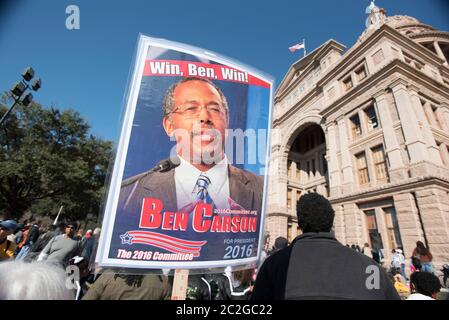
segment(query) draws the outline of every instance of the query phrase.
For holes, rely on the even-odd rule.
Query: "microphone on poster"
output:
[[[149,171],[149,173],[156,172],[166,172],[170,170],[175,168],[180,165],[180,160],[177,155],[176,157],[171,157],[163,160],[161,161]]]

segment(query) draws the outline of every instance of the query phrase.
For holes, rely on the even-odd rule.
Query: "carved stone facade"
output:
[[[388,264],[392,249],[402,246],[408,259],[419,239],[428,245],[434,256],[434,264],[438,268],[449,259],[449,33],[438,31],[409,16],[386,17],[381,26],[365,31],[354,46],[346,51],[344,46],[333,40],[328,41],[291,66],[276,92],[273,119],[273,130],[266,231],[269,235],[270,248],[277,236],[284,236],[291,240],[297,235],[295,203],[304,192],[318,192],[329,198],[336,212],[334,231],[338,239],[344,244],[357,244],[362,247],[367,241],[372,246],[382,248]]]

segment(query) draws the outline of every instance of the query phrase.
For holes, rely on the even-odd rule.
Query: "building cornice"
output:
[[[374,44],[378,43],[383,38],[387,38],[392,39],[395,43],[412,51],[422,59],[434,64],[440,65],[444,63],[444,60],[434,54],[429,54],[426,50],[423,54],[422,46],[402,34],[389,26],[385,24],[384,25],[362,42],[355,45],[342,56],[339,63],[329,72],[324,75],[317,83],[317,85],[323,87],[334,78],[339,78],[340,73],[341,73],[350,66],[366,52],[372,48]]]
[[[441,42],[442,40],[443,39],[449,42],[449,32],[435,31],[431,31],[429,32],[425,32],[413,35],[408,36],[421,45],[428,53],[437,57],[440,58],[436,52],[434,52],[425,46],[422,45],[422,43],[430,41],[432,42],[436,41],[437,42]]]
[[[407,88],[409,86],[409,82],[407,80],[400,78],[399,78],[395,80],[387,87],[393,91],[400,88]]]
[[[300,110],[303,106],[308,104],[315,100],[319,100],[321,97],[319,94],[320,90],[319,92],[315,85],[314,88],[307,93],[304,97],[292,105],[287,111],[277,118],[273,120],[273,126],[275,126],[285,121],[289,118],[294,114]]]
[[[444,65],[441,65],[439,69],[440,72],[443,77],[448,78],[449,78],[449,67]]]
[[[290,82],[288,86],[284,88],[282,92],[278,93],[275,94],[275,101],[278,102],[286,98],[301,82],[306,80],[306,79],[312,72],[317,66],[314,61],[308,65],[300,75],[298,78],[297,78],[292,82]],[[315,84],[312,86],[315,87]]]
[[[407,86],[408,90],[414,92],[418,93],[420,90],[421,89],[417,86],[413,84],[408,84]]]
[[[372,97],[372,98],[376,100],[376,102],[381,101],[379,100],[385,99],[386,89],[380,89],[380,90],[373,94]]]
[[[325,55],[333,49],[342,52],[346,47],[343,45],[332,39],[331,39],[326,42],[303,58],[302,58],[291,65],[285,76],[282,80],[279,86],[275,92],[275,99],[281,99],[287,94],[291,91],[292,87],[305,79],[309,75],[309,71],[312,69],[318,59]],[[299,70],[304,70],[300,75],[294,82],[290,82],[296,72],[301,71]]]
[[[432,127],[431,130],[434,137],[438,138],[443,141],[449,141],[449,133],[443,130]]]
[[[335,67],[331,69],[318,81],[314,85],[305,96],[294,104],[290,109],[275,120],[276,123],[284,121],[306,104],[313,99],[314,96],[320,93],[327,82],[336,77],[360,57],[365,51],[370,49],[373,44],[377,42],[383,37],[391,38],[396,43],[414,50],[421,58],[435,64],[439,64],[439,70],[444,75],[449,75],[449,68],[442,64],[444,61],[428,49],[423,54],[423,46],[415,42],[387,25],[384,25],[360,44],[352,47],[346,54],[342,56],[340,60]],[[303,76],[298,78],[281,92],[276,94],[275,99],[276,103],[281,100],[294,89],[296,85],[302,81],[308,76],[309,72],[304,72]],[[317,53],[317,57],[322,53],[327,52],[326,48],[332,48],[333,42],[331,41],[328,45],[321,48]],[[306,69],[313,70],[313,62]],[[374,75],[370,75],[364,83],[368,82]],[[332,103],[338,102],[343,96]],[[360,87],[363,83],[354,88]],[[293,67],[291,67],[290,72]]]
[[[341,53],[347,48],[343,45],[331,39],[330,41],[331,41],[328,46],[323,47],[323,49],[319,51],[316,55],[314,59],[316,61],[318,61],[323,58],[330,52],[333,50],[335,50]]]
[[[415,69],[399,59],[394,59],[389,63],[368,78],[363,82],[346,93],[321,111],[320,115],[326,118],[331,114],[338,110],[339,110],[364,92],[370,89],[381,80],[392,74],[397,73],[404,76],[411,81],[403,81],[403,83],[408,83],[412,81],[416,83],[420,83],[428,87],[433,87],[430,89],[449,100],[449,87],[439,82],[425,74]],[[377,94],[381,91],[388,88],[388,84],[384,89],[380,89],[376,92]]]
[[[409,191],[414,191],[418,188],[427,187],[431,185],[447,189],[449,186],[449,181],[447,177],[439,176],[432,176],[424,176],[413,178],[406,179],[396,183],[389,183],[385,185],[375,187],[363,190],[360,190],[347,195],[336,197],[330,197],[329,200],[332,204],[338,204],[346,202],[354,202],[362,200],[367,201],[371,198],[381,197],[385,197],[389,196],[389,193],[397,193]]]
[[[362,147],[372,147],[372,144],[383,138],[383,131],[380,127],[365,135],[365,137],[355,140],[357,141],[352,141],[348,144],[348,148],[349,150],[356,149]]]
[[[415,34],[408,35],[408,37],[414,40],[433,40],[430,38],[435,38],[433,37],[439,38],[443,38],[449,40],[449,32],[441,31],[425,31],[427,32],[423,32]],[[438,39],[434,39],[435,41]]]

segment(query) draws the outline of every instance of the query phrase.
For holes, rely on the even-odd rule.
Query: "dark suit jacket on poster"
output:
[[[174,176],[175,170],[174,168],[166,172],[145,172],[127,179],[122,182],[117,211],[134,215],[140,215],[142,204],[143,197],[152,197],[162,200],[164,204],[163,211],[168,211],[173,212],[177,211],[177,204],[175,178]],[[252,173],[235,167],[228,164],[228,170],[230,194],[231,199],[247,210],[256,210],[260,217],[262,207],[263,193],[263,178]]]

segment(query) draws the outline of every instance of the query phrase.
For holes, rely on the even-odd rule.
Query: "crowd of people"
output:
[[[76,266],[84,278],[94,275],[95,269],[94,259],[101,228],[90,229],[86,231],[79,229],[77,222],[61,222],[46,227],[40,220],[26,221],[19,223],[13,220],[0,221],[0,299],[67,299],[79,297],[83,290],[77,282],[74,290],[69,289],[66,284],[68,265]],[[27,290],[20,289],[22,285]]]
[[[71,259],[76,256],[80,256],[87,260],[91,259],[92,254],[98,241],[101,228],[97,228],[93,231],[90,229],[85,232],[78,228],[77,222],[61,222],[46,227],[38,220],[31,222],[25,221],[20,224],[13,220],[6,220],[0,222],[1,231],[0,236],[0,261],[13,259],[16,261],[31,262],[36,261],[44,261],[65,267],[69,264]],[[89,265],[93,265],[93,260],[91,260]]]
[[[382,250],[372,248],[366,242],[361,249],[358,245],[344,245],[337,241],[332,231],[334,212],[328,200],[315,192],[301,197],[297,204],[298,225],[303,233],[290,243],[283,236],[276,239],[271,250],[263,250],[259,268],[235,269],[227,268],[221,273],[200,274],[190,273],[186,295],[186,300],[237,300],[298,299],[388,299],[431,300],[436,299],[441,288],[440,280],[435,276],[431,251],[419,240],[410,257],[410,272],[406,273],[406,259],[401,248],[393,249],[391,263],[387,268]],[[94,259],[101,229],[82,231],[76,222],[60,223],[46,228],[38,221],[19,223],[12,220],[0,221],[0,299],[73,299],[96,300],[131,299],[155,299],[166,300],[172,297],[173,276],[166,269],[144,274],[120,273],[115,270],[96,270]],[[67,286],[67,266],[76,266],[79,275],[73,288]],[[377,278],[370,283],[370,275]]]
[[[385,260],[382,250],[378,248],[370,248],[369,244],[365,243],[362,249],[357,245],[345,245],[358,252],[365,254],[375,261],[387,271],[391,281],[402,300],[403,299],[417,300],[421,298],[426,301],[428,297],[436,298],[437,294],[442,286],[439,279],[434,275],[433,257],[430,251],[422,241],[417,241],[416,246],[410,257],[409,270],[408,277],[406,270],[406,258],[404,255],[403,248],[399,247],[392,250],[391,255],[391,261],[389,266],[384,264]],[[446,286],[447,279],[449,278],[449,265],[445,264],[442,270],[443,276],[443,285]],[[417,293],[424,291],[428,293],[424,295]]]

